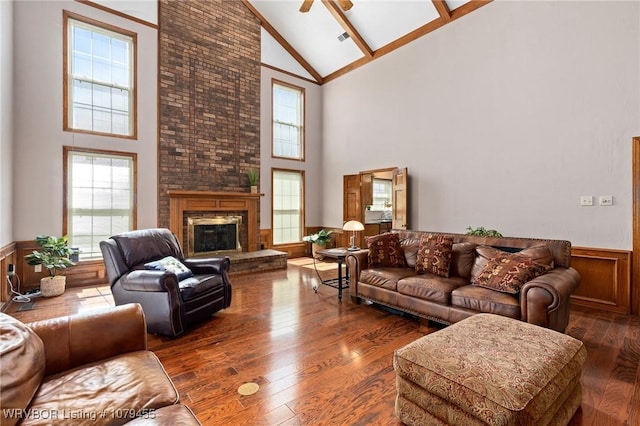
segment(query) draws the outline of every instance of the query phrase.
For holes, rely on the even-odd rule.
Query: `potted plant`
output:
[[[312,243],[312,255],[317,258],[316,251],[324,248],[328,246],[332,242],[331,235],[333,231],[329,230],[329,231],[322,229],[316,233],[303,237],[303,241]]]
[[[494,229],[488,230],[483,227],[479,227],[474,229],[469,226],[466,230],[466,235],[480,236],[489,237],[503,237],[501,233]]]
[[[254,169],[252,168],[247,171],[251,193],[256,193],[258,192],[257,188],[259,176],[259,171],[258,169]]]
[[[51,297],[60,295],[65,292],[66,281],[66,277],[59,274],[66,268],[75,264],[71,260],[71,256],[77,253],[77,249],[70,248],[68,245],[68,237],[39,236],[34,240],[40,245],[41,249],[25,256],[25,260],[28,264],[33,266],[40,265],[44,266],[49,272],[49,276],[41,278],[40,289],[42,297]]]

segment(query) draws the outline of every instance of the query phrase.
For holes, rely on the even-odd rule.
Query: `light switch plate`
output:
[[[593,196],[580,196],[580,205],[583,206],[592,206],[593,204]]]

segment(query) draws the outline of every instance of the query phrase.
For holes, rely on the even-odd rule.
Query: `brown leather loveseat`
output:
[[[576,270],[570,267],[571,245],[569,241],[526,238],[497,238],[435,232],[394,230],[400,246],[395,255],[399,265],[371,267],[368,249],[350,253],[346,259],[350,272],[350,294],[354,303],[364,299],[427,319],[446,324],[454,323],[477,313],[490,313],[502,315],[563,332],[567,327],[569,319],[570,295],[579,285],[580,277]],[[535,265],[544,264],[544,271],[538,270],[539,275],[518,288],[487,288],[478,278],[482,276],[491,278],[499,272],[500,259],[523,259],[529,266],[535,260]],[[439,275],[426,271],[416,271],[416,264],[421,265],[417,258],[421,240],[431,236],[430,241],[449,236],[453,241],[448,272]]]
[[[196,425],[200,424],[191,411],[179,402],[179,394],[155,354],[147,350],[147,335],[144,315],[140,305],[131,304],[26,324],[0,312],[1,337],[0,342],[0,404],[1,410],[0,425],[52,425],[83,424],[100,425],[139,424]]]

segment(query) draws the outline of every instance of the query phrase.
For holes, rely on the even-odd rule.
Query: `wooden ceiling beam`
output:
[[[355,69],[399,48],[453,21],[474,11],[483,6],[492,2],[492,0],[472,0],[462,6],[451,11],[451,20],[447,22],[443,19],[437,19],[426,24],[420,27],[400,38],[382,47],[374,52],[373,57],[365,57],[355,61],[343,67],[324,77],[325,83],[335,79]]]
[[[305,13],[309,11],[313,3],[313,0],[304,0],[299,10],[301,13]]]
[[[295,50],[275,29],[260,13],[248,0],[241,0],[247,9],[256,17],[263,27],[295,60],[321,85],[324,81],[323,77]]]
[[[434,6],[439,14],[441,19],[446,22],[452,21],[451,20],[451,12],[445,0],[431,0],[434,5]]]
[[[337,6],[335,2],[331,0],[321,0],[324,5],[338,22],[364,54],[367,58],[372,58],[374,54],[372,50],[363,38],[345,15],[341,8]]]

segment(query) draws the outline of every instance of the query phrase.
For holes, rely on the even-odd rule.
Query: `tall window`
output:
[[[304,160],[304,88],[293,86],[279,82],[272,81],[273,89],[273,149],[272,156],[277,157],[299,160]]]
[[[64,208],[65,218],[65,234],[69,236],[70,246],[80,248],[80,259],[98,258],[101,256],[99,242],[114,234],[135,229],[136,225],[135,191],[136,185],[136,154],[94,150],[85,150],[64,146],[65,180],[65,204]]]
[[[273,186],[272,194],[273,216],[272,228],[273,236],[273,244],[282,244],[302,241],[303,231],[303,214],[304,172],[291,170],[273,170],[272,174]]]
[[[64,11],[65,30],[64,53],[64,130],[78,131],[132,138],[136,137],[135,47],[137,34],[98,22]]]

